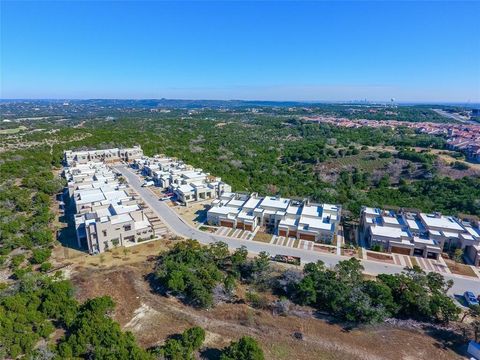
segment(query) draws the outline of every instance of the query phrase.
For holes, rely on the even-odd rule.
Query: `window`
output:
[[[130,231],[131,229],[131,225],[125,225],[124,227],[124,231]]]
[[[118,246],[119,244],[119,238],[114,238],[116,239],[112,239],[111,241],[113,245],[114,246]]]
[[[107,231],[105,230],[102,231],[104,237],[108,236],[107,235]]]

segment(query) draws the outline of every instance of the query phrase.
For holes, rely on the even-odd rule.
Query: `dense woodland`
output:
[[[48,248],[53,243],[50,207],[55,195],[61,191],[64,185],[60,177],[52,174],[52,168],[60,169],[63,150],[97,148],[141,144],[147,155],[162,154],[178,157],[213,174],[220,176],[236,190],[294,197],[309,197],[314,201],[338,203],[357,217],[361,206],[395,206],[419,209],[425,211],[439,211],[449,214],[465,214],[480,215],[480,178],[471,176],[455,179],[438,175],[435,163],[435,155],[417,151],[412,148],[444,148],[443,138],[417,134],[407,129],[349,129],[306,122],[289,117],[243,114],[234,116],[212,110],[212,119],[204,119],[203,115],[195,114],[187,118],[135,119],[123,119],[115,121],[87,121],[79,127],[72,127],[67,124],[46,121],[34,123],[36,127],[45,131],[28,131],[17,136],[5,136],[5,143],[31,144],[30,148],[6,151],[0,154],[0,264],[13,266],[5,256],[12,250],[19,247],[31,251],[37,248]],[[322,176],[321,164],[347,162],[353,159],[348,170],[339,170],[335,181],[326,181]],[[406,162],[399,179],[392,178],[388,168],[378,168],[378,164],[388,163],[396,160]],[[385,145],[396,151],[384,151]]]
[[[171,251],[160,256],[155,273],[156,285],[163,293],[175,295],[191,306],[210,307],[220,301],[234,301],[236,286],[245,285],[258,291],[248,293],[247,299],[254,306],[268,306],[268,301],[262,300],[261,292],[270,291],[286,297],[297,304],[312,306],[328,313],[343,321],[354,324],[375,323],[380,322],[390,317],[409,318],[425,321],[447,323],[458,318],[460,310],[446,293],[453,283],[445,280],[439,273],[424,273],[418,266],[407,270],[401,274],[389,275],[385,274],[379,275],[377,280],[364,280],[361,262],[354,258],[341,262],[333,269],[326,268],[322,262],[306,264],[302,272],[290,270],[275,272],[271,265],[269,254],[263,253],[252,259],[247,259],[247,250],[241,247],[230,254],[226,243],[215,243],[206,247],[193,240],[189,240],[176,245]]]
[[[480,179],[476,177],[466,177],[456,180],[439,176],[434,165],[434,156],[416,152],[410,149],[415,147],[443,149],[445,143],[443,138],[417,134],[407,129],[394,130],[388,129],[346,129],[329,125],[308,123],[289,118],[247,115],[219,121],[196,118],[167,120],[124,120],[90,124],[78,131],[92,134],[87,138],[71,144],[77,147],[86,147],[141,144],[148,156],[160,153],[178,157],[213,174],[220,176],[236,190],[297,197],[309,197],[315,200],[342,204],[344,208],[358,215],[361,205],[378,206],[399,206],[419,209],[425,211],[440,211],[451,214],[462,213],[480,215]],[[362,153],[366,147],[376,147],[380,156],[382,146],[392,146],[398,149],[397,157],[423,169],[423,177],[399,182],[391,178],[387,170],[380,170],[381,177],[367,168],[353,166],[352,170],[341,174],[335,183],[324,181],[315,169],[326,161],[342,161]],[[365,162],[375,164],[376,160],[365,155]],[[406,167],[403,171],[407,180],[410,167]]]
[[[129,332],[122,332],[118,323],[110,319],[115,305],[111,297],[100,297],[91,299],[80,305],[73,297],[73,285],[68,281],[62,280],[58,277],[48,277],[36,275],[30,275],[24,277],[13,286],[3,288],[0,298],[0,358],[16,358],[24,354],[28,359],[66,359],[165,360],[185,360],[194,359],[194,352],[200,349],[205,338],[205,331],[198,327],[188,329],[179,337],[173,337],[167,340],[164,345],[152,349],[144,350],[137,345],[134,336]],[[222,359],[240,359],[263,360],[263,352],[255,340],[245,336],[221,351]],[[54,343],[47,341],[52,336],[60,338]]]

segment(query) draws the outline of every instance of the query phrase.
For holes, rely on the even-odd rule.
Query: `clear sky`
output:
[[[480,1],[434,2],[430,1],[380,2],[294,2],[254,1],[246,2],[80,1],[34,2],[1,0],[1,71],[0,98],[162,98],[288,100],[352,100],[357,99],[411,101],[425,101],[480,102]]]

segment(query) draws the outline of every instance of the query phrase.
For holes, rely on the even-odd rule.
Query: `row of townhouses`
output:
[[[152,180],[156,186],[174,193],[177,201],[186,205],[192,202],[216,198],[225,192],[231,192],[231,187],[218,177],[213,176],[198,168],[194,168],[177,159],[163,156],[156,156],[154,157],[143,157],[136,159],[132,162],[132,167],[141,170],[142,174]]]
[[[363,207],[361,211],[360,235],[370,246],[379,245],[386,251],[410,255],[415,255],[437,259],[443,251],[459,248],[464,250],[466,255],[475,266],[480,266],[480,230],[477,224],[460,220],[452,216],[445,216],[439,213],[428,214],[418,212],[383,210],[377,208]]]
[[[307,200],[293,200],[285,198],[268,196],[260,197],[256,194],[223,193],[219,199],[214,200],[211,207],[207,213],[207,222],[212,225],[228,227],[254,231],[259,227],[263,227],[268,231],[279,236],[292,237],[307,240],[331,243],[336,235],[340,219],[341,207],[337,205],[311,203]]]
[[[101,161],[107,163],[113,163],[121,161],[131,162],[132,161],[143,156],[143,151],[140,146],[135,146],[131,148],[116,148],[99,150],[77,151],[73,151],[69,150],[64,152],[64,161],[65,165],[69,166],[77,164],[85,164],[92,161]]]
[[[154,237],[156,233],[141,207],[127,192],[127,186],[119,182],[116,175],[107,164],[111,162],[127,161],[157,186],[175,194],[176,200],[186,205],[192,202],[213,199],[207,214],[207,222],[212,225],[255,231],[261,228],[275,235],[331,244],[337,234],[341,216],[341,205],[312,203],[308,200],[289,199],[276,196],[261,196],[254,194],[231,193],[231,187],[219,178],[192,167],[177,159],[163,156],[146,157],[139,146],[129,149],[112,149],[83,152],[66,151],[64,175],[68,182],[67,192],[75,207],[75,224],[78,244],[95,254],[116,246],[128,246]],[[370,247],[378,245],[388,252],[420,256],[437,259],[442,252],[458,248],[463,249],[466,257],[476,266],[480,266],[480,231],[478,223],[464,221],[437,213],[429,214],[419,212],[383,210],[376,208],[363,207],[361,211],[360,228],[360,239]]]
[[[75,209],[74,219],[77,241],[79,247],[88,249],[91,254],[100,253],[117,246],[129,246],[153,238],[155,233],[152,225],[141,207],[133,197],[127,193],[127,186],[119,182],[115,174],[104,162],[97,162],[92,161],[85,163],[75,163],[64,169],[64,176],[67,180],[68,184],[65,195],[69,197]]]

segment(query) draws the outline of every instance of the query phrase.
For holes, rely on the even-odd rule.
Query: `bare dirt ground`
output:
[[[348,331],[338,325],[322,319],[315,319],[311,310],[305,309],[296,315],[284,316],[273,316],[269,310],[255,310],[244,304],[222,304],[210,310],[196,310],[183,304],[173,297],[169,298],[153,293],[144,276],[151,272],[153,263],[144,261],[143,262],[108,268],[78,268],[72,278],[77,288],[76,297],[82,301],[93,296],[110,295],[116,301],[117,305],[114,316],[124,329],[132,331],[141,345],[147,347],[162,343],[167,336],[181,332],[190,326],[199,325],[208,331],[203,355],[213,354],[231,341],[243,335],[252,335],[260,341],[268,359],[400,359],[404,360],[417,359],[457,359],[462,358],[443,343],[418,330],[407,330],[387,325]],[[304,340],[295,340],[292,335],[297,330],[304,334]]]
[[[452,155],[456,153],[455,151],[451,151],[442,149],[430,149],[429,152],[437,155],[443,160],[448,163],[455,162],[453,161],[458,161],[462,162],[466,164],[472,169],[477,171],[477,175],[480,171],[480,164],[478,163],[474,163],[467,161],[463,160],[459,160],[453,157]],[[423,150],[420,148],[414,148],[418,151]]]
[[[170,204],[173,210],[177,212],[185,220],[191,225],[195,227],[203,223],[206,219],[207,211],[211,204],[213,199],[209,199],[202,201],[198,202],[194,202],[186,206]]]

